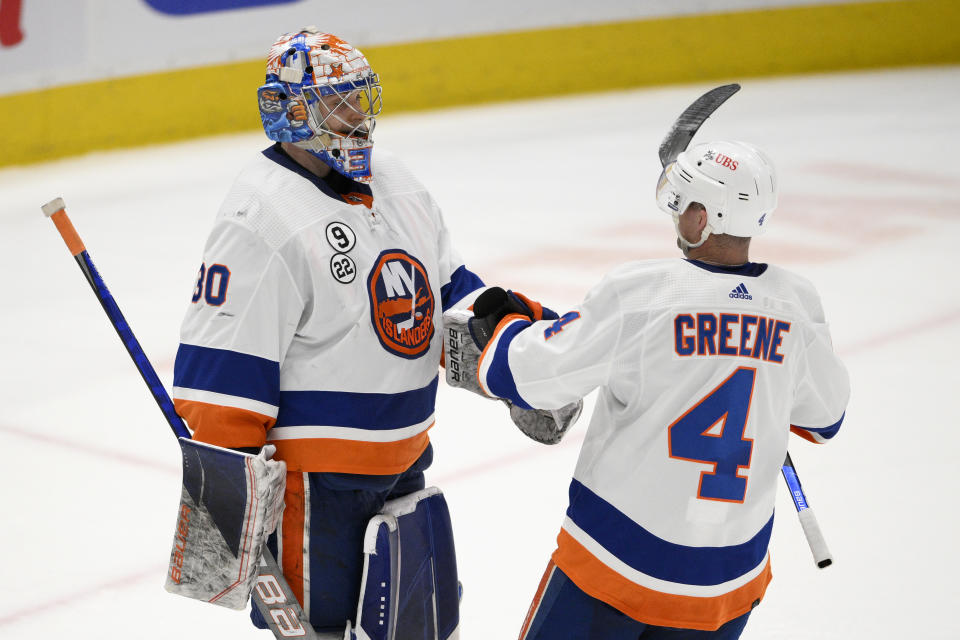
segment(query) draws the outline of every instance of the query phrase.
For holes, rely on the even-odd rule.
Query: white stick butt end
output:
[[[58,197],[43,205],[41,208],[45,216],[50,217],[58,211],[65,209],[65,204],[62,197]]]

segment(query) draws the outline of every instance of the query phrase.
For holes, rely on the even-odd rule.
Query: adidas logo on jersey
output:
[[[729,296],[730,298],[739,299],[751,300],[754,298],[749,293],[744,284],[742,283],[735,288],[730,292]]]

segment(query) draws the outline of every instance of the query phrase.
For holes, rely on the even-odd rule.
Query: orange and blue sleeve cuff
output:
[[[513,373],[510,368],[508,351],[511,343],[521,331],[532,324],[529,319],[518,314],[511,314],[502,319],[480,357],[478,365],[478,379],[482,387],[488,395],[504,398],[524,409],[534,408],[522,398],[517,389]]]
[[[838,433],[840,429],[845,416],[845,411],[838,421],[831,425],[825,427],[817,428],[806,427],[790,424],[790,431],[804,439],[817,444],[822,444],[831,439]]]

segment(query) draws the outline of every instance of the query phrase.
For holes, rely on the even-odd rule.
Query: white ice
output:
[[[960,288],[955,271],[960,222],[957,105],[960,101],[960,67],[752,80],[703,127],[698,140],[728,136],[757,143],[776,159],[781,177],[781,203],[767,235],[755,241],[752,258],[796,269],[818,285],[838,349],[850,369],[854,395],[837,441],[821,448],[797,439],[791,450],[836,562],[829,570],[815,569],[787,492],[781,489],[772,543],[774,581],[743,635],[745,639],[959,638],[956,578],[960,565],[956,488],[960,377]],[[241,165],[268,143],[254,133],[79,158],[0,172],[0,264],[6,301],[0,319],[0,464],[3,547],[0,628],[1,638],[266,638],[239,613],[169,595],[162,589],[179,493],[179,457],[173,437],[41,205],[61,195],[88,249],[164,382],[170,384],[180,321],[192,292],[204,239],[221,198]],[[677,255],[670,220],[653,203],[659,140],[676,115],[708,86],[699,84],[381,118],[376,142],[401,154],[440,201],[465,262],[489,282],[505,284],[561,309],[578,301],[606,270],[626,260]],[[463,584],[462,631],[465,640],[515,638],[551,551],[565,510],[567,487],[587,420],[558,447],[540,447],[518,434],[499,405],[441,387],[430,482],[442,487],[451,506]]]

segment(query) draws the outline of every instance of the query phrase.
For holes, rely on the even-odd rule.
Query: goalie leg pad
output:
[[[386,503],[382,512],[371,520],[366,530],[364,572],[354,635],[358,640],[397,640],[405,638],[416,638],[426,640],[454,640],[459,637],[459,591],[452,531],[448,509],[442,493],[434,486],[422,490]]]
[[[165,588],[169,592],[235,609],[244,609],[256,580],[264,541],[275,528],[283,508],[285,463],[269,459],[272,447],[257,455],[246,454],[180,437],[183,460],[183,484],[178,518]]]

